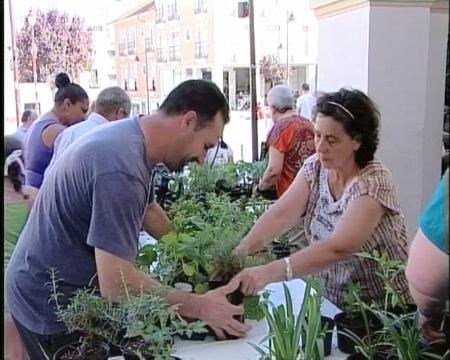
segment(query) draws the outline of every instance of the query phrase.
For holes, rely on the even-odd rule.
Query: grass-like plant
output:
[[[383,283],[385,288],[384,311],[387,312],[389,308],[394,308],[398,306],[406,310],[406,305],[401,295],[398,291],[394,284],[396,277],[401,274],[404,273],[406,266],[405,262],[397,259],[390,259],[386,253],[381,253],[376,250],[369,252],[363,252],[356,254],[359,256],[374,261],[378,267],[376,274],[379,276]]]
[[[421,344],[420,337],[421,339],[420,329],[418,321],[419,315],[418,313],[411,313],[400,315],[398,315],[374,309],[373,312],[382,322],[384,326],[382,332],[384,339],[380,345],[382,345],[390,347],[390,352],[400,360],[434,359],[444,359],[449,357],[449,351],[443,355],[434,354],[428,351],[426,347]]]
[[[294,313],[291,294],[286,284],[283,284],[285,303],[276,307],[269,299],[269,292],[263,293],[262,304],[262,308],[269,326],[269,334],[260,341],[259,345],[249,343],[261,356],[262,359],[291,360],[305,359],[312,360],[324,359],[324,351],[323,340],[325,336],[326,326],[322,326],[321,321],[320,308],[322,301],[322,293],[320,289],[320,285],[313,279],[308,279],[301,308],[298,314]],[[300,341],[303,337],[303,350],[300,346]],[[270,344],[262,346],[267,340]]]

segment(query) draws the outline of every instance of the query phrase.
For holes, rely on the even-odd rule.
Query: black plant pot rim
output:
[[[72,349],[82,345],[84,341],[80,340],[78,340],[64,345],[58,349],[56,351],[53,356],[53,360],[58,360],[67,350],[72,348]],[[95,340],[92,347],[94,349],[101,347],[104,349],[105,355],[104,359],[107,359],[110,351],[110,346],[106,342],[98,340]]]

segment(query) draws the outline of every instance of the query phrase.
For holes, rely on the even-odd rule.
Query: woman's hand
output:
[[[241,260],[245,259],[249,254],[250,256],[250,250],[248,246],[245,242],[241,242],[233,251],[233,254]]]
[[[271,272],[269,270],[267,265],[263,265],[245,269],[238,274],[236,276],[233,281],[240,281],[240,289],[242,293],[246,296],[256,295],[261,290],[269,283],[273,281]]]

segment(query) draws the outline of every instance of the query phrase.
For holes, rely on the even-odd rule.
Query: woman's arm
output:
[[[268,242],[292,228],[300,217],[304,213],[309,195],[309,188],[306,180],[303,174],[299,172],[291,185],[287,190],[261,217],[235,250],[235,253],[240,256],[244,256],[258,251]]]
[[[272,145],[269,149],[269,158],[268,165],[258,185],[258,189],[262,191],[267,190],[275,185],[281,174],[283,169],[284,154],[275,148]]]
[[[66,127],[58,123],[50,125],[46,127],[42,133],[42,140],[43,142],[48,148],[53,149],[54,143],[57,137]]]
[[[347,209],[343,214],[338,223],[331,237],[331,238],[317,242],[301,250],[290,256],[290,262],[294,278],[317,272],[324,268],[328,267],[347,258],[360,250],[363,245],[374,231],[384,213],[384,208],[374,199],[368,196],[363,196],[355,200],[351,201]],[[238,276],[241,283],[241,290],[246,294],[255,294],[270,282],[283,281],[286,277],[286,267],[285,260],[281,259],[266,265],[247,269],[241,272]]]
[[[405,271],[408,280],[410,292],[420,312],[423,316],[425,320],[433,321],[435,319],[441,320],[443,310],[445,306],[445,302],[448,297],[449,285],[449,269],[448,256],[431,242],[419,228],[410,247],[407,266]]]

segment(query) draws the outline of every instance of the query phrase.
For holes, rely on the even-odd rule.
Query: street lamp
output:
[[[289,22],[294,21],[295,19],[293,12],[291,12],[287,11],[286,26],[286,80],[288,87],[289,85]]]
[[[150,110],[149,91],[149,79],[148,81],[149,75],[149,70],[148,63],[147,50],[145,42],[145,38],[144,40],[144,49],[145,57],[144,55],[145,61],[145,67],[146,87],[146,97],[147,105],[146,103],[147,111],[148,116],[150,114]],[[144,23],[145,25],[145,20],[141,20],[140,17],[140,13],[138,16],[138,21]],[[136,58],[138,62],[139,60],[138,56],[137,55]]]
[[[38,104],[37,83],[37,47],[35,41],[35,32],[34,27],[36,23],[36,17],[34,13],[32,12],[28,18],[28,21],[31,27],[31,43],[32,63],[33,77],[34,81],[35,99],[35,109],[40,115],[40,112],[38,108]]]
[[[20,97],[18,77],[17,54],[16,41],[16,37],[14,23],[13,9],[11,0],[9,0],[9,12],[11,32],[11,47],[12,51],[13,71],[14,85],[15,99],[15,103],[16,121],[17,127],[19,127],[20,111]]]

